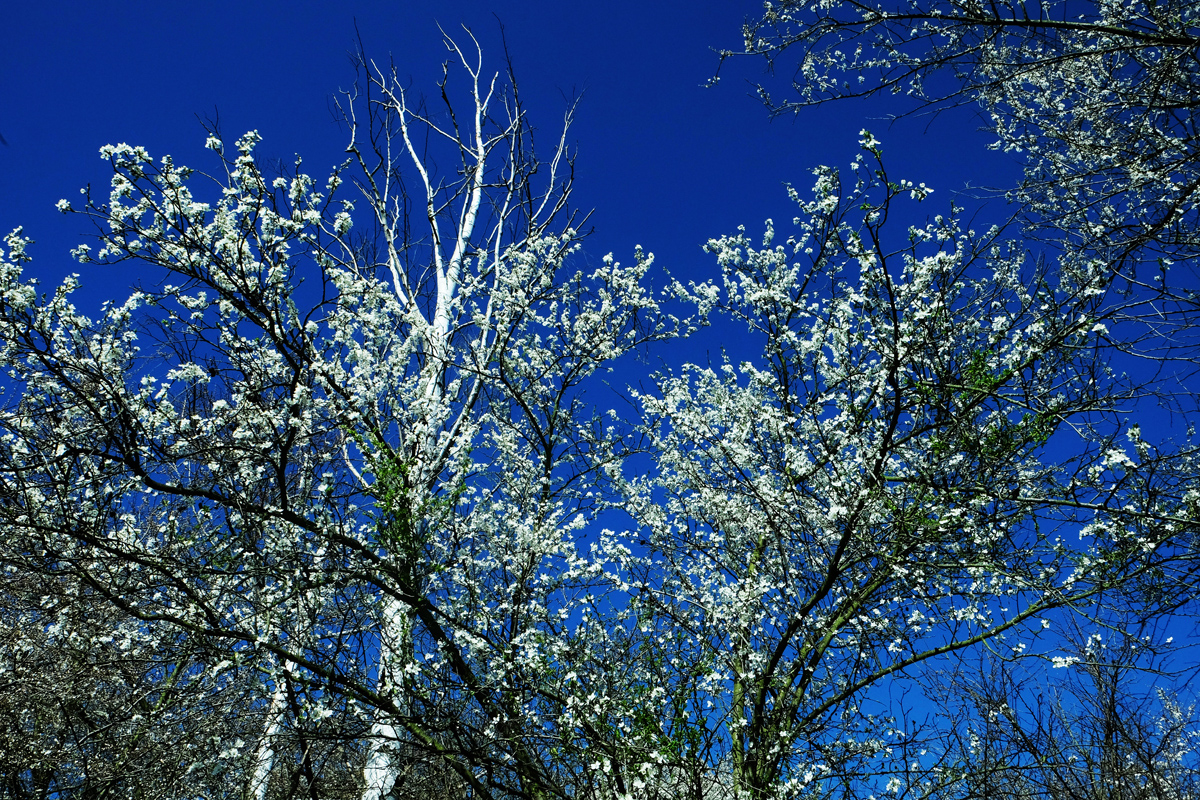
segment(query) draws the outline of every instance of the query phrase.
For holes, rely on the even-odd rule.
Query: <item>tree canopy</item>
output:
[[[1177,366],[1192,315],[1195,10],[1151,5],[1029,11],[954,5],[894,9],[834,2],[773,5],[745,30],[750,54],[801,53],[794,99],[774,108],[901,88],[924,102],[981,102],[1003,147],[1028,153],[1026,180],[1011,192],[1025,222],[978,226],[961,206],[934,212],[929,186],[889,174],[886,145],[866,130],[848,168],[817,167],[811,189],[788,188],[793,221],[709,240],[715,279],[662,278],[642,248],[586,262],[566,114],[544,151],[510,69],[492,72],[471,33],[445,39],[450,59],[432,100],[420,99],[393,68],[359,57],[359,81],[334,106],[348,137],[346,162],[322,179],[260,159],[255,131],[231,141],[212,128],[202,169],[125,144],[105,147],[111,190],[59,208],[95,223],[95,244],[73,252],[83,264],[139,263],[151,278],[89,317],[72,303],[77,277],[46,293],[26,277],[30,239],[17,228],[0,254],[0,497],[2,588],[0,783],[10,797],[396,798],[730,798],[1041,796],[1194,796],[1194,713],[1170,667],[1171,617],[1194,603],[1200,464],[1193,436],[1138,422],[1160,402],[1192,421],[1191,372]],[[606,387],[641,353],[659,354],[706,326],[739,338],[737,351],[700,364],[669,361],[612,411]],[[1063,668],[1073,681],[1043,706],[1023,692]]]

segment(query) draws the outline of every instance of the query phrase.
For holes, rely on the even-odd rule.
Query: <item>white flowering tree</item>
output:
[[[1067,659],[1041,631],[1067,615],[1094,616],[1094,598],[1122,593],[1133,619],[1186,596],[1200,494],[1193,446],[1150,443],[1126,419],[1140,392],[1110,370],[1109,355],[1130,349],[1122,321],[1146,306],[1117,292],[1098,244],[1084,257],[1034,259],[998,231],[964,231],[956,210],[913,228],[901,222],[931,190],[886,176],[877,141],[866,134],[850,183],[822,168],[785,244],[740,235],[711,241],[723,279],[674,288],[707,319],[744,327],[757,360],[682,367],[640,393],[642,427],[598,416],[585,394],[596,372],[642,345],[686,331],[644,288],[649,256],[577,269],[579,233],[568,206],[573,170],[563,130],[547,160],[532,152],[533,129],[511,83],[484,70],[477,49],[446,40],[451,59],[435,102],[412,97],[395,74],[363,59],[360,87],[341,101],[350,159],[321,186],[300,170],[271,175],[256,159],[257,134],[207,140],[216,169],[207,175],[125,144],[103,148],[113,173],[110,196],[61,207],[96,221],[99,244],[75,251],[82,262],[144,264],[148,286],[88,317],[71,302],[78,277],[45,294],[23,276],[31,241],[16,230],[0,254],[0,508],[5,627],[0,707],[35,709],[1,735],[43,753],[36,767],[4,765],[4,778],[28,794],[135,790],[169,796],[293,797],[751,800],[943,790],[950,755],[922,755],[911,728],[884,696],[885,684],[974,649]],[[58,709],[27,677],[49,666],[107,713],[108,727],[84,703]],[[628,535],[599,529],[617,500],[635,520]],[[72,761],[69,725],[88,734],[99,758]],[[102,747],[99,731],[115,731],[128,750]]]
[[[1007,196],[1022,205],[1033,233],[1056,242],[1065,257],[1102,260],[1110,269],[1159,292],[1159,312],[1194,310],[1197,300],[1190,268],[1171,265],[1200,255],[1200,186],[1195,109],[1200,101],[1200,12],[1191,0],[986,3],[969,0],[913,0],[909,2],[804,2],[784,0],[766,4],[764,13],[744,27],[744,52],[766,57],[772,69],[792,74],[791,91],[781,93],[768,84],[759,90],[764,102],[779,112],[839,99],[905,92],[927,109],[974,101],[982,107],[997,138],[994,146],[1024,161],[1025,179]]]
[[[1050,652],[1040,633],[1060,611],[1087,616],[1096,597],[1136,585],[1146,589],[1180,584],[1197,527],[1198,467],[1193,447],[1160,452],[1120,417],[1137,395],[1105,367],[1106,314],[1112,309],[1104,270],[1085,273],[1033,260],[995,231],[965,231],[953,215],[895,231],[906,202],[927,200],[930,189],[886,176],[877,140],[867,134],[848,185],[831,169],[818,169],[814,197],[797,201],[796,227],[781,244],[770,224],[760,247],[743,234],[709,242],[722,268],[722,281],[676,287],[706,315],[739,323],[760,350],[756,360],[684,367],[641,395],[659,471],[655,478],[629,479],[630,504],[648,552],[635,598],[647,661],[661,666],[660,750],[686,774],[694,797],[780,798],[929,791],[936,762],[909,747],[913,733],[883,689],[956,653],[983,646],[1008,653]]]
[[[179,676],[179,689],[202,696],[233,674],[250,683],[256,731],[227,738],[212,758],[176,753],[235,797],[327,796],[331,758],[358,755],[362,797],[585,797],[592,789],[596,753],[619,746],[618,732],[594,719],[624,701],[616,669],[627,635],[606,620],[607,544],[584,533],[603,500],[603,469],[621,455],[620,433],[601,426],[580,391],[597,368],[673,330],[641,284],[650,257],[623,266],[609,258],[582,272],[570,265],[579,237],[567,206],[573,172],[563,130],[547,160],[534,156],[530,123],[509,82],[486,71],[471,37],[468,49],[446,39],[450,59],[437,105],[413,98],[395,74],[364,60],[360,88],[341,103],[350,160],[322,186],[301,171],[271,177],[256,160],[253,131],[229,147],[216,133],[207,141],[218,169],[210,176],[125,144],[102,149],[114,172],[109,198],[60,207],[95,218],[100,245],[75,252],[83,262],[135,261],[146,266],[148,287],[88,318],[71,303],[77,277],[46,294],[21,276],[30,240],[11,234],[0,267],[0,358],[7,371],[0,422],[0,559],[6,572],[42,574],[108,605],[130,634],[111,645],[128,649],[161,631],[206,653]],[[38,644],[18,634],[16,650]]]

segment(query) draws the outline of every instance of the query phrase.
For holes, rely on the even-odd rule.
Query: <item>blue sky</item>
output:
[[[127,142],[201,169],[215,166],[196,117],[218,115],[227,140],[256,128],[264,138],[258,153],[288,161],[303,155],[306,170],[319,178],[341,158],[347,138],[331,119],[330,99],[355,79],[349,56],[360,32],[369,57],[394,61],[416,90],[432,90],[446,56],[437,24],[452,32],[465,23],[480,37],[491,69],[502,69],[501,20],[527,107],[546,136],[553,134],[571,97],[583,95],[570,140],[578,154],[575,205],[594,212],[587,252],[596,259],[609,252],[626,261],[639,243],[678,278],[714,277],[715,261],[699,249],[708,238],[734,232],[739,223],[756,235],[766,217],[785,220],[794,216],[782,184],[808,189],[813,165],[847,163],[855,153],[858,130],[867,126],[882,140],[892,174],[937,188],[927,212],[945,213],[954,191],[964,185],[1009,185],[1017,172],[1005,156],[984,150],[988,139],[970,109],[890,125],[882,116],[903,104],[841,103],[772,122],[751,93],[751,82],[764,77],[761,61],[727,63],[717,88],[702,87],[718,65],[714,48],[737,48],[743,19],[760,11],[760,3],[706,0],[564,4],[555,2],[318,2],[19,3],[6,8],[4,46],[0,51],[0,136],[0,230],[22,225],[35,242],[33,273],[49,286],[71,271],[82,272],[84,298],[97,301],[124,295],[125,285],[141,277],[135,270],[77,266],[66,253],[89,231],[85,219],[57,214],[53,204],[91,182],[103,198],[111,172],[97,154],[103,144]]]

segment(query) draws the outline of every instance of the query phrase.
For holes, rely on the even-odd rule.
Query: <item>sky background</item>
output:
[[[904,104],[841,103],[773,121],[752,94],[752,83],[764,77],[762,61],[745,59],[726,64],[720,86],[703,88],[719,64],[715,49],[739,47],[742,20],[761,11],[757,1],[710,0],[578,3],[542,2],[243,2],[8,3],[0,62],[0,136],[0,231],[21,225],[35,242],[31,272],[47,287],[77,270],[84,282],[77,300],[83,307],[124,296],[137,271],[74,264],[67,253],[89,233],[87,220],[54,211],[60,197],[78,201],[80,188],[90,183],[104,199],[112,172],[97,154],[103,144],[125,142],[203,170],[217,167],[198,117],[218,117],[227,145],[250,128],[264,136],[258,155],[290,161],[301,154],[307,171],[321,182],[348,142],[329,111],[332,96],[355,81],[350,57],[360,33],[367,53],[380,63],[392,59],[417,91],[433,91],[446,53],[437,24],[451,32],[468,24],[482,42],[487,67],[502,70],[501,21],[527,108],[546,140],[556,132],[571,97],[583,96],[569,140],[578,155],[574,206],[593,213],[587,253],[630,261],[635,244],[656,254],[658,265],[689,281],[717,276],[715,260],[699,248],[709,238],[734,232],[742,224],[756,237],[766,217],[788,221],[794,214],[783,187],[788,181],[807,192],[816,164],[846,165],[857,151],[858,130],[868,126],[882,141],[892,177],[923,181],[938,190],[926,205],[929,214],[943,213],[963,185],[1009,185],[1017,173],[1010,159],[984,149],[989,139],[970,109],[891,124],[883,116]]]

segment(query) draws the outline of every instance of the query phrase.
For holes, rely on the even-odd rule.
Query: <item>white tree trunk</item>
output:
[[[388,794],[394,786],[399,774],[398,766],[393,760],[392,744],[396,741],[396,732],[393,726],[376,721],[372,726],[370,734],[371,740],[369,755],[363,771],[365,787],[362,800],[380,800]]]
[[[286,664],[284,670],[285,675],[278,675],[268,711],[264,732],[256,752],[254,773],[250,785],[250,797],[254,800],[265,800],[271,773],[273,769],[275,752],[275,741],[281,727],[286,696],[286,674],[289,670]]]
[[[407,608],[398,600],[390,597],[386,602],[381,626],[378,685],[379,693],[386,695],[400,682],[407,659],[411,657],[412,641],[411,628],[412,620]],[[377,717],[371,728],[368,758],[363,770],[364,785],[363,800],[382,800],[393,788],[398,778],[401,766],[394,757],[399,738],[395,727],[388,722]],[[397,702],[404,703],[404,693],[396,693]]]

